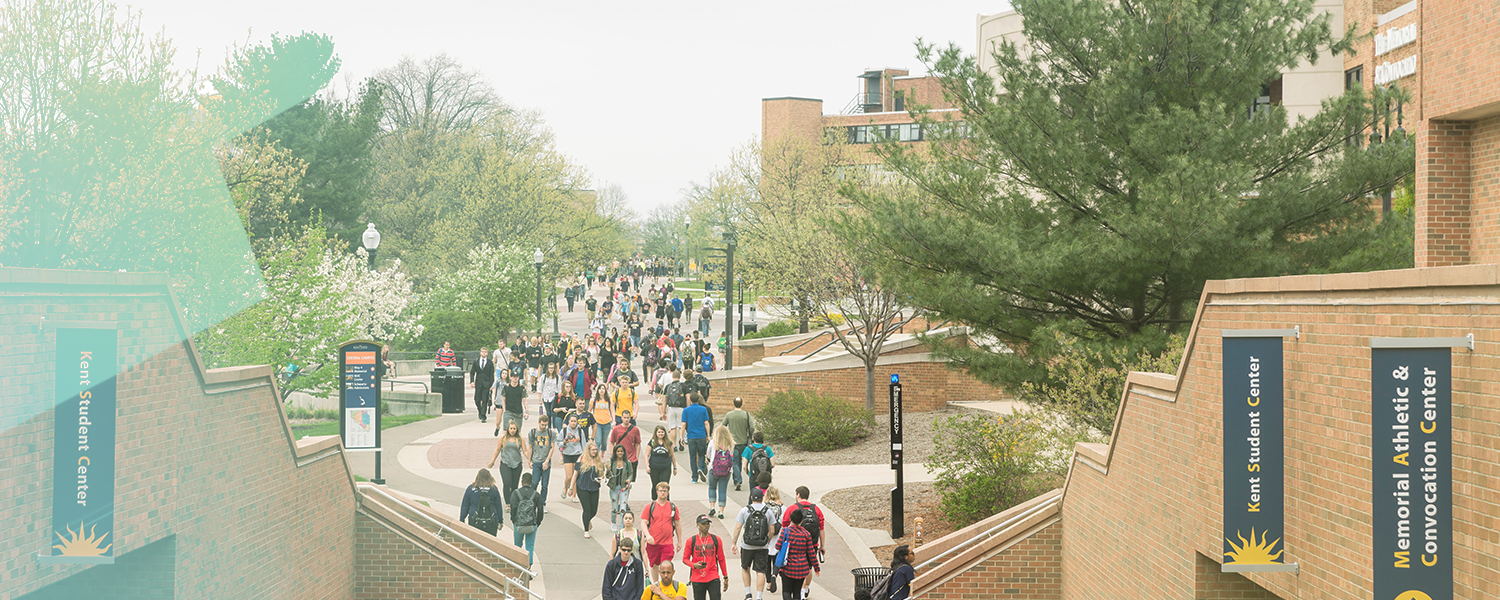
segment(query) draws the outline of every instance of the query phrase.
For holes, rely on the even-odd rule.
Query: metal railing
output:
[[[911,316],[900,322],[885,329],[884,334],[888,334],[894,331],[903,330],[905,325],[909,323],[921,314],[915,311]],[[802,362],[828,348],[839,341],[835,336],[830,342],[799,359],[797,362]],[[866,326],[862,325],[850,330],[848,335],[856,335]],[[900,316],[898,312],[897,319]]]
[[[1012,517],[974,537],[959,543],[945,551],[917,565],[915,569],[924,570],[939,564],[950,555],[961,552],[977,545],[996,535],[1000,532],[1050,507],[1060,503],[1062,498],[1061,493],[1033,507],[1016,516]]]
[[[424,389],[424,393],[432,393],[427,383],[422,381],[409,381],[389,379],[385,380],[385,382],[391,384],[391,391],[394,391],[394,387],[398,383],[405,385],[421,385]]]
[[[807,339],[788,350],[778,353],[778,356],[783,356],[794,351],[824,335],[833,335],[832,331],[823,331]]]
[[[460,532],[417,509],[409,507],[406,501],[392,495],[372,484],[361,484],[358,488],[376,493],[410,510],[404,512],[417,516],[437,527],[441,532],[445,532],[469,544],[502,561],[508,565],[524,574],[529,581],[535,578],[535,573],[513,561],[497,553],[491,549],[474,541]],[[543,597],[531,590],[524,584],[500,572],[501,577],[505,578],[506,588],[505,593],[509,596],[515,597],[511,592],[511,586],[518,587],[532,597],[539,598]]]

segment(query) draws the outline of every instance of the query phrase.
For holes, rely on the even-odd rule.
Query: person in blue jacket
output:
[[[643,596],[645,588],[645,568],[640,558],[634,554],[634,541],[629,538],[622,538],[619,542],[616,556],[611,557],[605,567],[601,596],[602,600],[638,600]]]
[[[889,588],[891,594],[889,600],[907,600],[911,592],[910,585],[916,576],[912,561],[915,560],[915,555],[908,545],[900,545],[893,552],[893,558],[891,564],[892,573]]]
[[[460,509],[460,521],[465,522],[492,535],[496,535],[503,521],[504,508],[499,488],[487,468],[478,470],[475,481],[466,488]]]

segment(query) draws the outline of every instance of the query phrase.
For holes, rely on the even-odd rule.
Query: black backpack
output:
[[[688,392],[685,388],[687,386],[682,382],[674,381],[666,386],[665,390],[666,402],[667,406],[675,408],[685,408],[687,404],[686,396]]]
[[[493,501],[492,488],[476,488],[477,493],[473,509],[470,516],[470,524],[482,529],[498,528],[497,512]]]
[[[536,491],[524,488],[516,491],[516,504],[515,515],[513,519],[513,525],[517,527],[536,526],[538,509]]]
[[[700,373],[694,376],[692,380],[695,391],[699,392],[706,403],[710,395],[711,387],[711,382],[703,375]]]
[[[749,461],[750,475],[753,483],[758,477],[761,472],[770,472],[772,469],[770,456],[766,449],[763,445],[753,450]]]
[[[801,526],[809,532],[811,543],[815,545],[819,542],[821,528],[818,517],[818,512],[815,505],[810,503],[800,505],[800,510],[803,516]]]
[[[764,546],[769,542],[771,534],[770,520],[766,513],[769,508],[764,506],[759,510],[749,509],[745,525],[745,536],[744,540],[746,544],[757,547]]]

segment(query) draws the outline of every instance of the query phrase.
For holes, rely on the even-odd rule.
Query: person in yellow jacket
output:
[[[659,568],[659,580],[646,587],[642,595],[642,600],[688,600],[687,587],[684,583],[673,581],[674,569],[673,563],[669,560],[661,564]]]

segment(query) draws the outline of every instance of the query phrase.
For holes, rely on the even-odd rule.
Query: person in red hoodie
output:
[[[693,589],[695,600],[704,600],[705,596],[711,600],[720,600],[722,592],[728,592],[728,575],[721,538],[708,532],[713,519],[706,515],[699,515],[696,520],[698,533],[684,542],[682,550],[682,562],[690,568],[690,582]]]
[[[783,528],[790,527],[792,523],[791,516],[792,512],[803,512],[804,518],[802,525],[810,534],[812,543],[821,557],[824,550],[822,542],[826,521],[820,507],[809,501],[811,491],[805,486],[796,487],[797,502],[789,506],[783,514],[782,523]]]

